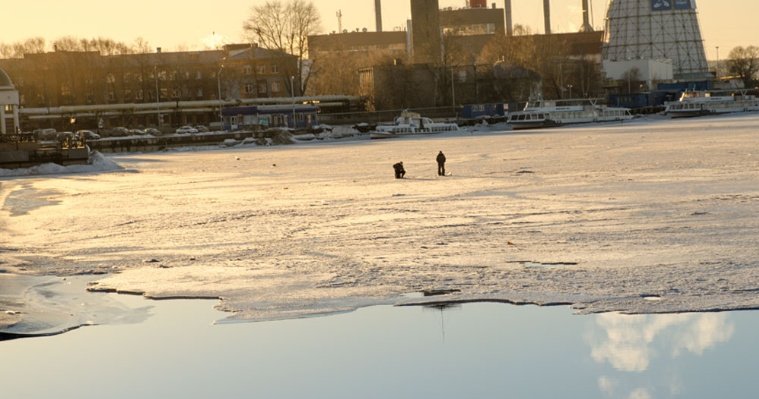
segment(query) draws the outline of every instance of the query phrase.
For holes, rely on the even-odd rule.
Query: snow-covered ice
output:
[[[218,297],[232,320],[270,320],[352,310],[367,305],[481,301],[572,305],[577,312],[656,313],[759,308],[759,115],[681,120],[641,119],[628,123],[521,132],[470,131],[391,140],[313,141],[287,146],[257,147],[247,146],[201,151],[118,155],[110,159],[124,168],[108,172],[15,178],[0,181],[3,234],[0,238],[0,267],[10,273],[56,274],[107,273],[91,289],[140,293],[153,297]],[[436,177],[435,157],[442,149],[452,176]],[[394,180],[391,164],[402,160],[408,172],[406,180]],[[426,290],[451,290],[451,294],[425,297],[405,295]]]

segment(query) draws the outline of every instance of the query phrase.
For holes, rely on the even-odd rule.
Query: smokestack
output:
[[[376,27],[376,31],[378,32],[382,32],[383,28],[382,27],[382,17],[381,4],[381,0],[375,0],[375,9]]]
[[[512,4],[511,0],[505,0],[504,8],[505,10],[505,16],[506,28],[507,36],[513,36],[513,27],[512,8]]]
[[[593,32],[594,30],[591,24],[590,23],[589,0],[583,0],[582,2],[583,18],[583,24],[581,29],[580,32]]]
[[[545,30],[545,34],[551,34],[551,25],[550,4],[550,0],[544,0],[544,16]]]

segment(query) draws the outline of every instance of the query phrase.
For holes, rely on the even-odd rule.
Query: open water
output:
[[[623,399],[753,397],[759,389],[759,382],[754,376],[759,366],[759,347],[755,338],[759,323],[759,312],[738,312],[632,316],[612,314],[577,316],[565,307],[541,308],[482,303],[440,308],[378,306],[332,316],[259,323],[217,323],[226,315],[213,310],[214,301],[190,300],[147,301],[141,297],[109,295],[135,309],[150,307],[147,320],[130,324],[89,326],[60,335],[0,342],[0,393],[3,398],[131,398],[582,398],[619,398]]]

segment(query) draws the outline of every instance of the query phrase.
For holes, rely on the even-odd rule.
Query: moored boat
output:
[[[374,139],[389,138],[411,135],[424,134],[432,134],[446,132],[458,131],[459,127],[456,123],[442,122],[436,122],[415,112],[404,111],[397,117],[392,124],[383,124],[377,125],[375,129],[370,132],[370,138]]]
[[[535,100],[528,102],[522,111],[510,113],[508,122],[514,130],[544,128],[570,124],[604,122],[621,121],[633,118],[628,108],[616,107],[610,107],[598,104],[592,100],[580,99],[578,100],[563,100],[553,101]]]
[[[744,92],[739,93],[712,91],[686,91],[681,94],[680,100],[666,103],[665,113],[673,118],[688,117],[695,117],[699,116],[743,112],[759,111],[759,98],[753,95],[749,95]]]

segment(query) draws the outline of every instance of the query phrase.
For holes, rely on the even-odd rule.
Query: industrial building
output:
[[[438,0],[411,0],[411,47],[410,51],[414,63],[423,64],[436,64],[442,62],[442,42]]]

